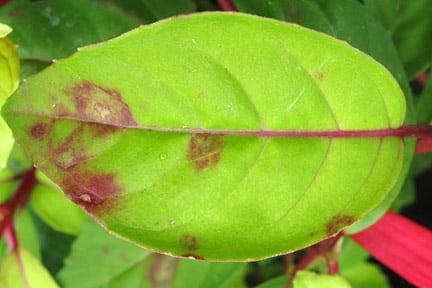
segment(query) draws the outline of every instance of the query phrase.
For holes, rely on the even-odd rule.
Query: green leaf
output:
[[[196,11],[196,4],[191,0],[181,0],[171,1],[149,0],[140,0],[143,4],[155,17],[155,19],[163,19],[172,16],[189,13]]]
[[[407,102],[407,111],[406,124],[415,124],[413,101],[410,88],[402,65],[399,59],[397,51],[392,41],[391,36],[370,13],[366,8],[357,1],[353,0],[340,1],[336,0],[289,0],[273,1],[255,0],[251,2],[244,0],[235,0],[237,5],[241,4],[249,7],[246,11],[289,21],[320,31],[346,41],[351,45],[368,54],[387,68],[398,81],[405,95]],[[415,145],[414,140],[406,138],[406,147],[404,155],[404,165],[399,178],[392,190],[381,204],[350,228],[348,232],[353,233],[366,228],[378,220],[390,207],[403,185],[410,166]],[[261,3],[259,7],[250,3]],[[258,8],[255,12],[251,9]]]
[[[342,272],[348,270],[357,265],[366,261],[370,256],[368,252],[350,238],[346,236],[343,240],[343,244],[341,253],[339,259],[339,265]]]
[[[56,275],[64,265],[64,260],[71,250],[71,246],[75,239],[75,237],[68,234],[61,233],[56,231],[52,229],[43,221],[36,215],[32,215],[34,220],[35,225],[37,229],[38,237],[40,240],[40,250],[41,254],[42,262],[44,266],[52,275]]]
[[[7,36],[12,32],[12,28],[6,25],[0,23],[0,100],[0,109],[6,100],[14,91],[17,88],[19,80],[19,62],[15,44],[10,41]],[[14,142],[12,135],[12,133],[0,115],[0,137],[1,141],[0,150],[0,170],[6,166],[6,163]]]
[[[267,281],[255,287],[258,288],[281,288],[286,287],[286,285],[288,282],[289,281],[287,277],[283,276],[281,276]]]
[[[191,0],[159,1],[161,0],[114,0],[115,3],[126,11],[130,14],[138,17],[145,23],[147,23],[173,16],[195,12],[197,10],[197,6],[195,2]]]
[[[54,229],[54,230],[68,234],[78,235],[82,227],[89,219],[87,215],[83,212],[81,208],[66,198],[65,196],[59,188],[41,184],[39,184],[34,189],[31,196],[31,204],[36,214]]]
[[[411,176],[407,178],[405,183],[399,195],[398,196],[392,204],[391,209],[396,212],[399,212],[404,208],[413,204],[415,201],[416,188],[414,179]]]
[[[354,288],[374,287],[379,288],[385,288],[390,287],[386,277],[375,264],[371,264],[367,262],[368,258],[370,257],[369,253],[350,238],[344,238],[341,254],[339,259],[340,273],[352,286]]]
[[[432,74],[430,74],[421,94],[416,106],[417,110],[417,114],[418,122],[424,124],[429,124],[432,120]]]
[[[409,78],[412,78],[429,67],[431,63],[432,51],[432,1],[428,0],[407,1],[393,0],[365,0],[365,4],[375,16],[378,19],[390,30],[400,56],[403,62]]]
[[[72,253],[66,262],[66,266],[59,275],[64,287],[86,287],[90,288],[101,287],[118,288],[125,287],[131,288],[152,287],[171,287],[176,288],[189,287],[224,288],[245,287],[239,281],[243,275],[245,264],[241,263],[218,263],[200,262],[192,260],[180,260],[167,256],[148,253],[132,244],[127,243],[110,235],[95,224],[87,224],[73,247]],[[98,264],[94,265],[96,258]]]
[[[51,63],[46,61],[30,60],[22,60],[21,63],[21,79],[26,79],[30,76],[40,71],[50,65]]]
[[[23,4],[28,3],[32,0],[12,0],[14,1],[9,1],[7,4],[0,7],[0,16],[5,15],[9,13],[13,13],[15,9],[19,9],[18,7]]]
[[[322,275],[316,274],[312,272],[305,271],[301,271],[295,276],[293,284],[293,288],[324,288],[322,287],[331,288],[349,288],[351,287],[347,281],[340,276]],[[365,287],[375,287],[373,286],[362,286]]]
[[[72,254],[66,259],[64,268],[59,272],[59,278],[62,283],[62,287],[76,287],[87,288],[104,287],[110,283],[115,278],[124,273],[148,257],[149,253],[142,249],[126,242],[111,236],[101,228],[93,223],[88,223],[83,228],[81,234],[72,246]]]
[[[14,28],[11,38],[19,45],[19,49],[20,57],[36,60],[43,60],[47,61],[52,59],[64,57],[71,54],[79,47],[110,39],[138,26],[139,22],[124,13],[119,9],[108,3],[101,3],[97,1],[85,0],[43,0],[21,5],[16,11],[5,16],[0,16],[0,20]]]
[[[24,288],[33,287],[56,288],[58,286],[45,269],[27,250],[20,248],[19,250],[10,252],[3,260],[0,267],[0,287],[5,288]]]
[[[389,288],[390,286],[387,279],[385,275],[379,268],[377,265],[369,263],[362,263],[357,265],[346,271],[342,272],[343,277],[351,284],[352,288],[363,288],[368,287],[385,288]]]
[[[243,260],[258,259],[303,248],[336,233],[367,213],[381,202],[397,181],[402,168],[405,145],[402,138],[334,138],[265,137],[275,132],[358,130],[370,130],[400,127],[405,121],[405,99],[397,83],[386,69],[369,57],[343,42],[317,32],[294,25],[244,14],[204,13],[198,15],[174,18],[135,30],[114,40],[84,49],[70,58],[58,62],[32,77],[8,101],[3,110],[3,115],[14,132],[16,138],[39,168],[76,202],[84,207],[112,232],[151,249],[181,256],[193,255],[204,259]]]
[[[12,134],[12,133],[7,125],[1,116],[0,117],[0,138],[2,142],[1,141],[0,150],[0,170],[6,166],[7,160],[13,147],[14,141]]]
[[[153,22],[157,20],[147,8],[144,4],[142,0],[113,0],[113,3],[124,10],[127,14],[134,16],[132,17],[137,17],[143,23],[149,23]]]
[[[5,203],[13,193],[16,189],[18,186],[18,181],[13,181],[13,174],[11,170],[7,168],[3,168],[5,169],[0,169],[0,204]]]

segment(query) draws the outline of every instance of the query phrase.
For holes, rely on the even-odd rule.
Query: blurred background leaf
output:
[[[3,260],[0,266],[0,287],[5,288],[25,288],[32,287],[55,288],[58,286],[46,270],[37,259],[33,257],[33,255],[23,248],[19,248],[18,250],[9,252]]]
[[[179,259],[149,252],[108,234],[104,229],[94,223],[88,223],[73,246],[71,255],[67,259],[65,267],[60,271],[59,278],[65,287],[97,288],[102,287],[126,287],[130,288],[153,287],[206,287],[210,288],[217,287],[228,288],[233,287],[246,287],[243,282],[246,263],[214,263],[183,259]],[[95,259],[104,259],[95,265]],[[85,283],[80,279],[86,279]]]
[[[19,46],[19,54],[22,59],[46,61],[67,56],[71,54],[79,47],[107,40],[130,30],[138,26],[139,21],[131,17],[118,8],[113,5],[89,0],[42,0],[44,1],[29,2],[16,7],[6,15],[0,16],[0,21],[6,23],[15,29],[10,36]]]
[[[417,0],[413,1],[395,0],[365,0],[365,5],[372,13],[391,33],[393,39],[406,70],[407,74],[410,79],[414,78],[417,74],[427,69],[431,65],[432,47],[432,1],[428,0]]]

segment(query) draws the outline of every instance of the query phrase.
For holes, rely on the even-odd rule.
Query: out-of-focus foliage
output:
[[[0,23],[0,110],[6,100],[13,92],[17,88],[19,80],[19,61],[15,44],[9,39],[9,35],[12,31],[12,28],[6,25]],[[6,165],[6,161],[14,143],[12,134],[6,123],[4,121],[0,115],[0,171]]]
[[[409,78],[411,79],[421,72],[430,67],[432,54],[432,1],[428,0],[416,0],[412,1],[402,0],[365,0],[365,5],[380,22],[391,32],[393,40],[399,53],[400,57],[403,62]]]

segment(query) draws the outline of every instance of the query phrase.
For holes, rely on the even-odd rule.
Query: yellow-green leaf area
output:
[[[336,275],[322,275],[316,274],[312,272],[306,271],[300,271],[296,276],[293,283],[293,288],[324,288],[322,287],[329,288],[351,288],[351,285],[344,279],[340,276]]]
[[[12,28],[4,24],[0,24],[0,100],[0,109],[6,100],[18,86],[19,80],[19,61],[15,45],[6,36],[12,32]],[[5,167],[7,159],[12,148],[13,142],[12,134],[6,123],[4,121],[2,117],[0,117],[0,137],[1,141],[0,150],[0,169]]]
[[[12,251],[4,257],[0,266],[0,287],[5,288],[22,288],[35,287],[54,288],[58,288],[58,286],[52,278],[49,273],[42,265],[42,264],[23,248],[19,248],[18,250]]]
[[[371,58],[345,43],[323,34],[295,25],[244,14],[212,12],[174,18],[139,28],[107,42],[87,47],[70,57],[59,61],[29,79],[8,101],[2,112],[17,139],[38,167],[74,201],[82,206],[110,231],[149,249],[179,256],[215,260],[254,260],[299,249],[324,239],[348,226],[374,208],[391,190],[401,171],[405,146],[403,139],[392,137],[375,138],[273,137],[275,132],[297,132],[392,129],[404,125],[405,103],[403,93],[389,72]]]

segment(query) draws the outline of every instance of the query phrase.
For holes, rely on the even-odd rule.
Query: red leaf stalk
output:
[[[5,5],[9,3],[11,1],[9,0],[0,0],[0,7]]]
[[[217,1],[219,5],[222,9],[222,10],[227,11],[237,11],[237,10],[231,0],[217,0]]]
[[[6,232],[7,239],[11,240],[13,237],[15,241],[8,241],[12,249],[16,246],[16,240],[15,234],[13,228],[13,216],[17,209],[25,206],[29,199],[31,193],[37,182],[35,174],[35,169],[33,168],[24,173],[22,177],[22,182],[13,196],[6,204],[0,205],[0,236]]]

